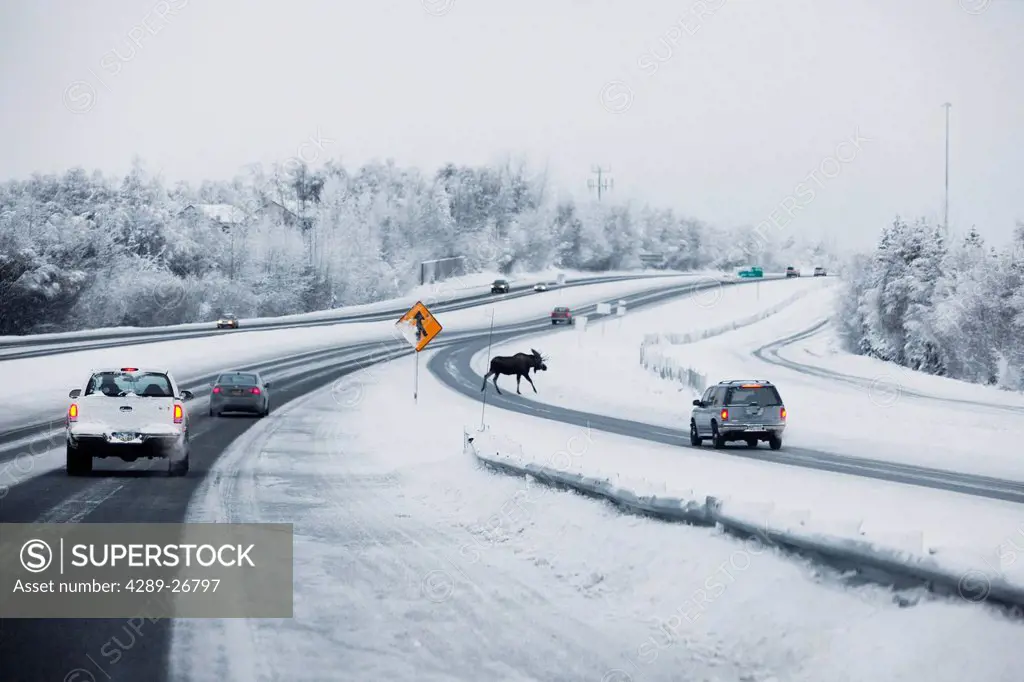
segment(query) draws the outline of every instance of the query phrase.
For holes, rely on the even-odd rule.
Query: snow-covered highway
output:
[[[202,394],[188,404],[192,425],[192,473],[183,479],[165,479],[163,467],[143,459],[133,465],[99,463],[91,477],[68,478],[64,471],[62,433],[52,431],[59,419],[31,424],[13,424],[0,445],[1,484],[0,521],[7,523],[181,522],[200,482],[212,471],[224,450],[255,423],[250,418],[207,418]],[[117,680],[166,679],[168,621],[146,621],[143,632],[124,634],[125,622],[112,620],[45,621],[7,620],[1,623],[0,660],[19,660],[19,679],[59,679],[92,659],[101,660],[99,653],[112,637],[133,637],[130,656],[126,653],[112,670],[95,670]],[[277,359],[263,360],[263,370],[274,379],[273,402],[278,407],[384,358],[408,355],[411,351],[385,330],[378,340],[355,342],[360,332],[349,325],[341,337],[348,342],[332,349],[329,329],[307,354],[288,352],[303,342],[298,338],[285,346],[278,330],[250,334],[249,338],[278,335],[278,340],[261,353],[250,347],[248,353]],[[663,300],[696,287],[721,287],[717,279],[691,276],[659,281],[607,283],[579,287],[571,291],[555,291],[493,305],[500,326],[541,329],[548,328],[547,314],[555,301],[584,305],[613,297],[632,301]],[[462,310],[463,321],[446,326],[446,334],[437,340],[438,347],[476,336],[491,312],[483,306],[475,312]],[[190,350],[190,344],[225,343],[230,340],[192,340],[178,343],[175,353],[184,366],[210,365],[218,360],[207,352]],[[58,362],[79,373],[104,362],[93,357],[101,353],[112,359],[122,350],[114,349],[63,355]],[[52,376],[49,393],[36,406],[35,414],[53,404],[67,404],[61,376]],[[5,362],[0,371],[26,372],[33,363],[36,376],[44,365],[54,366],[53,357]],[[133,358],[144,352],[155,358],[168,351],[141,347],[134,349]],[[221,352],[237,357],[246,350],[235,344]],[[201,374],[191,379],[197,389],[210,378]],[[267,423],[278,422],[277,409]],[[25,652],[47,651],[45,657]],[[160,344],[173,349],[175,343]]]
[[[475,363],[490,341],[479,320],[465,321],[432,343],[417,405],[413,405],[410,350],[394,340],[357,341],[289,354],[281,347],[260,366],[274,381],[275,410],[266,420],[206,418],[202,394],[188,406],[194,423],[192,475],[182,479],[165,478],[160,467],[145,462],[101,467],[89,478],[67,478],[63,471],[63,450],[44,448],[35,457],[18,457],[43,424],[23,427],[16,440],[0,443],[0,467],[14,477],[0,502],[0,522],[283,522],[295,525],[295,618],[287,620],[144,620],[134,632],[124,621],[3,621],[0,658],[20,657],[19,680],[60,679],[79,668],[93,675],[74,679],[215,681],[360,679],[677,680],[682,669],[699,679],[813,682],[822,679],[953,681],[972,674],[987,680],[1015,680],[1016,662],[1010,653],[1021,626],[977,605],[925,599],[912,608],[900,608],[883,587],[848,585],[837,576],[764,547],[745,545],[708,531],[627,517],[589,501],[483,472],[461,453],[462,426],[480,422],[480,379]],[[508,315],[494,327],[495,351],[513,344],[556,353],[550,371],[538,376],[539,395],[487,392],[487,418],[534,455],[583,445],[583,464],[597,462],[674,486],[678,458],[692,480],[710,475],[690,459],[685,428],[608,415],[597,409],[544,401],[575,383],[588,399],[602,401],[601,389],[578,369],[594,352],[610,361],[603,377],[621,402],[632,400],[627,378],[614,376],[614,352],[585,346],[604,333],[613,340],[615,320],[592,325],[585,342],[573,328],[552,329],[541,303]],[[795,466],[849,474],[836,479],[862,482],[865,475],[915,486],[867,480],[880,499],[909,499],[924,486],[969,492],[994,538],[1013,534],[1020,505],[983,499],[1024,500],[1024,484],[810,447],[785,445],[782,451],[707,450],[714,486],[749,476],[721,474],[741,454],[765,486]],[[724,284],[702,277],[683,284],[617,285],[632,315],[663,315],[684,292],[705,305],[692,306],[686,323],[707,328],[751,313],[727,302],[756,290],[763,308],[828,283],[805,281]],[[687,415],[689,399],[672,389],[663,408]],[[594,315],[596,300],[612,298],[606,288],[575,312]],[[808,487],[826,491],[845,485],[821,477]],[[709,599],[704,590],[712,578],[722,589]],[[899,632],[906,646],[882,648]],[[114,641],[119,657],[104,659]],[[573,347],[581,349],[575,365],[568,355]],[[196,389],[209,378],[196,373]]]

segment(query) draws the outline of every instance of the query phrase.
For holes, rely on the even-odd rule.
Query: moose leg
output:
[[[493,376],[493,382],[495,389],[496,390],[498,394],[502,394],[497,384],[497,379],[499,375],[496,372]]]
[[[519,374],[516,375],[517,381],[517,394],[521,394],[520,387],[521,379],[523,375]]]
[[[482,386],[481,391],[482,392],[485,390],[487,381],[492,375],[489,371],[484,377]]]
[[[537,390],[529,374],[526,374],[525,377],[530,384],[533,389],[536,394]]]

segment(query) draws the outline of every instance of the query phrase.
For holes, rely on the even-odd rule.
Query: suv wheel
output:
[[[714,449],[721,449],[725,447],[725,440],[721,435],[719,431],[717,423],[713,421],[712,424],[712,441]]]
[[[697,427],[694,420],[691,420],[690,425],[690,442],[691,446],[702,446],[703,440],[698,434]]]
[[[780,450],[782,446],[782,438],[776,435],[772,435],[769,439],[769,445],[772,450]]]

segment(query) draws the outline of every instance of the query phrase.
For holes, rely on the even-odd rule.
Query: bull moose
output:
[[[521,395],[520,382],[524,376],[536,394],[537,390],[529,374],[530,370],[543,371],[548,370],[545,361],[548,359],[535,349],[531,349],[531,353],[518,353],[513,356],[497,356],[491,359],[488,372],[484,377],[481,392],[485,390],[488,379],[492,377],[494,386],[498,394],[502,393],[498,387],[497,380],[499,375],[516,375],[517,383],[517,394]]]

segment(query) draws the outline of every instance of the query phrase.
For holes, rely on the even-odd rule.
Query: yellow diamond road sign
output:
[[[443,330],[442,326],[422,302],[418,302],[400,318],[396,324],[403,336],[414,347],[417,352],[421,351]]]

